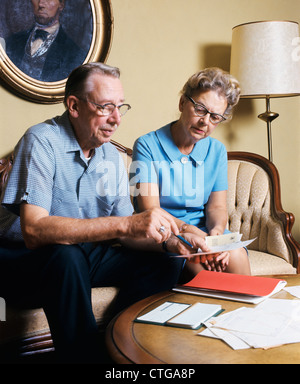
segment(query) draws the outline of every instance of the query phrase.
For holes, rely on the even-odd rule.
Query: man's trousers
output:
[[[100,362],[102,352],[99,347],[98,340],[98,330],[92,310],[91,297],[91,291],[92,287],[115,286],[120,288],[114,309],[116,313],[135,302],[153,294],[172,288],[178,281],[182,268],[183,261],[161,253],[151,253],[143,251],[133,251],[120,246],[114,247],[106,245],[95,245],[91,243],[83,243],[75,245],[53,245],[34,250],[29,250],[22,244],[0,244],[0,295],[9,303],[24,307],[42,307],[45,312],[50,328],[58,360],[62,362]]]

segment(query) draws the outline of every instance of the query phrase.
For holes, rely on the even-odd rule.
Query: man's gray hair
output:
[[[117,78],[120,78],[120,72],[119,68],[107,65],[103,63],[97,62],[90,63],[84,64],[74,69],[69,76],[65,86],[65,90],[64,103],[66,107],[66,101],[69,96],[73,95],[79,98],[85,97],[86,93],[90,92],[89,87],[89,80],[91,76],[98,73],[105,76],[109,76]]]

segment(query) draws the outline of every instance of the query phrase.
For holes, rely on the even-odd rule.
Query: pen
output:
[[[184,243],[190,247],[193,248],[193,245],[190,243],[185,239],[181,236],[179,235],[175,235],[173,232],[172,235],[173,235],[183,242]],[[198,253],[202,252],[201,248],[197,248],[196,254],[197,253]]]
[[[172,233],[174,236],[175,236],[184,243],[190,247],[193,248],[193,245],[186,240],[181,236],[180,235],[176,235]]]

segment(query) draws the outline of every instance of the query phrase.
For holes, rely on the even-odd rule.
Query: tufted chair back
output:
[[[228,214],[229,216],[228,227],[233,232],[237,231],[243,234],[243,240],[257,238],[254,242],[248,246],[248,249],[274,255],[283,259],[295,267],[298,266],[299,246],[294,240],[291,234],[291,229],[294,222],[294,216],[290,213],[285,212],[282,208],[281,202],[279,174],[274,164],[265,158],[256,154],[244,152],[228,152],[228,180],[229,184],[228,195]]]

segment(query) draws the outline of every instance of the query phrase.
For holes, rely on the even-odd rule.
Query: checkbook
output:
[[[152,324],[162,325],[196,329],[200,328],[203,323],[212,317],[217,315],[223,311],[221,305],[217,304],[206,304],[202,303],[188,304],[168,301],[143,315],[136,318],[134,321]]]

